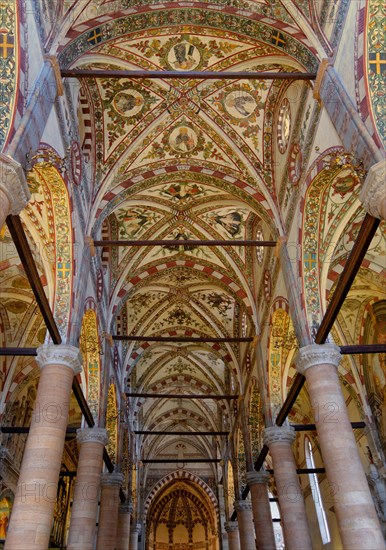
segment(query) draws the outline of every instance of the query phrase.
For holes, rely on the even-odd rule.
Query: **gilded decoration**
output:
[[[378,131],[384,146],[386,146],[386,116],[385,118],[386,104],[385,78],[386,72],[386,39],[385,26],[386,10],[384,0],[370,0],[367,4],[367,26],[366,30],[367,40],[367,57],[366,61],[367,69],[368,83],[371,101],[371,106],[373,114],[373,119]]]
[[[6,141],[13,117],[17,89],[18,73],[18,13],[17,4],[14,0],[0,1],[0,72],[1,76],[0,81],[1,109],[0,142],[0,150],[2,150]]]
[[[118,426],[118,415],[117,406],[115,385],[111,384],[108,391],[107,403],[106,422],[106,427],[109,439],[108,443],[107,448],[109,455],[114,463],[116,463],[117,457],[117,448]]]
[[[83,355],[85,374],[86,372],[88,402],[93,418],[97,423],[99,415],[100,374],[100,357],[99,338],[96,313],[92,308],[85,312],[82,323],[82,327],[80,339],[80,349]]]

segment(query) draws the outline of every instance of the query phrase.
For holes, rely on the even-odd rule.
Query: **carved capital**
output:
[[[264,471],[251,471],[246,474],[248,485],[251,486],[257,484],[263,484],[267,485],[269,483],[270,479],[270,475],[268,472]]]
[[[120,504],[119,509],[119,513],[122,514],[130,514],[130,516],[133,512],[133,507],[132,503],[128,501],[129,502],[127,502]]]
[[[108,442],[108,436],[106,428],[92,427],[85,427],[85,428],[77,430],[77,441],[81,444],[90,442],[92,443],[96,442],[97,443],[101,443],[104,447]]]
[[[335,366],[337,369],[341,359],[340,348],[334,344],[326,343],[328,344],[314,344],[302,347],[299,351],[295,361],[296,367],[299,372],[304,375],[308,369],[317,366],[326,365],[326,364]]]
[[[133,533],[137,533],[138,535],[141,531],[141,524],[138,523],[131,526],[131,532]]]
[[[239,529],[238,522],[236,521],[227,521],[225,524],[225,530],[227,533],[234,532],[238,531]]]
[[[37,350],[37,356],[36,360],[41,369],[48,365],[60,365],[72,368],[75,375],[81,372],[82,368],[82,358],[78,348],[67,344],[61,344],[59,345],[51,344],[40,346]]]
[[[291,445],[295,439],[295,431],[293,427],[289,426],[273,426],[264,429],[264,444],[270,448],[277,444],[287,443],[287,444]]]
[[[323,58],[319,66],[316,78],[314,84],[313,97],[320,103],[321,103],[321,99],[320,92],[322,85],[325,73],[327,69],[331,64],[330,60],[327,58]]]
[[[360,193],[359,198],[367,212],[371,215],[382,220],[386,218],[386,159],[383,160],[374,165],[370,168]]]
[[[57,96],[63,96],[64,92],[63,84],[62,79],[61,72],[58,60],[56,56],[48,54],[44,55],[44,59],[50,63],[54,72],[57,88]]]
[[[251,511],[252,509],[252,505],[251,501],[241,500],[239,500],[234,502],[234,507],[236,511],[236,512],[240,512]]]
[[[109,486],[114,485],[120,487],[123,481],[124,477],[122,473],[117,472],[113,472],[111,473],[106,473],[102,474],[101,479],[101,485],[104,486]]]
[[[24,171],[21,165],[16,161],[10,157],[0,152],[0,188],[7,196],[10,203],[10,209],[9,214],[14,215],[18,215],[24,209],[31,197],[29,188],[26,180]]]

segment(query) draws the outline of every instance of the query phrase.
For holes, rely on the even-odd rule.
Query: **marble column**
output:
[[[371,215],[382,220],[386,220],[386,159],[383,160],[372,166],[369,171],[360,192],[359,198],[367,212]]]
[[[276,486],[278,495],[282,526],[286,550],[312,550],[312,543],[308,525],[304,500],[296,469],[296,465],[292,449],[292,444],[295,439],[295,430],[289,426],[273,426],[264,429],[264,444],[268,446],[272,459]]]
[[[133,524],[131,527],[130,536],[130,547],[129,545],[130,550],[138,550],[138,540],[139,534],[141,530],[141,525],[142,524],[138,523],[137,524]]]
[[[30,550],[46,550],[49,543],[66,432],[72,383],[74,375],[81,371],[80,353],[78,349],[69,345],[52,345],[38,347],[36,360],[41,369],[40,377],[35,404],[22,462],[15,498],[5,545],[5,550],[25,550],[27,545]]]
[[[237,517],[239,529],[240,545],[241,550],[256,550],[255,536],[255,532],[253,523],[252,504],[250,501],[240,500],[234,502],[235,509],[237,513]]]
[[[240,546],[240,542],[238,522],[236,521],[229,521],[225,523],[225,529],[228,535],[228,538],[229,550],[241,550]]]
[[[341,357],[339,348],[333,344],[314,345],[300,348],[296,363],[297,368],[306,378],[306,383],[314,413],[314,418],[328,481],[334,492],[333,504],[343,545],[343,547],[351,550],[370,549],[382,550],[385,546],[380,526],[358,451],[354,434],[348,416],[346,405],[338,376],[338,367]]]
[[[129,550],[130,542],[130,534],[131,524],[130,526],[131,515],[133,511],[133,505],[129,502],[125,502],[127,503],[120,504],[119,508],[118,517],[117,542],[117,550]]]
[[[250,489],[253,514],[257,546],[261,550],[276,550],[276,546],[268,491],[268,485],[270,478],[270,473],[263,471],[251,471],[247,473],[247,481]]]
[[[19,163],[7,155],[0,153],[0,229],[2,228],[8,215],[18,215],[26,206],[30,198],[30,193],[23,169]]]
[[[103,473],[101,479],[101,496],[98,531],[97,545],[96,550],[116,550],[116,545],[118,521],[118,510],[120,501],[119,497],[119,493],[123,478],[123,474],[117,472]]]
[[[100,486],[100,481],[103,463],[103,450],[108,441],[107,431],[103,428],[94,427],[77,430],[77,438],[80,449],[74,493],[68,541],[67,546],[67,550],[93,550],[96,527]]]

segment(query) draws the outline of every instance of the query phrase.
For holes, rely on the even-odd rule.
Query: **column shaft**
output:
[[[225,529],[227,532],[228,536],[229,550],[241,550],[240,545],[240,539],[239,534],[238,523],[235,521],[229,521],[225,523]]]
[[[49,543],[54,509],[67,425],[71,390],[74,374],[80,371],[79,350],[69,345],[51,345],[39,347],[37,361],[42,368],[33,416],[26,444],[5,546],[6,550],[25,550],[27,543],[29,550],[47,550]]]
[[[379,523],[367,482],[348,415],[337,372],[340,356],[340,349],[333,344],[307,346],[300,350],[296,367],[306,376],[307,386],[314,412],[315,422],[327,477],[334,494],[333,505],[337,515],[338,525],[344,548],[352,550],[371,549],[382,550],[385,546]]]
[[[130,537],[130,547],[129,545],[130,550],[138,550],[138,538],[141,528],[141,524],[135,524],[131,526]]]
[[[274,426],[265,429],[264,442],[269,448],[273,463],[274,473],[278,495],[284,537],[286,550],[312,550],[312,544],[307,519],[303,496],[296,471],[296,466],[291,446],[295,437],[294,428]]]
[[[101,497],[98,534],[97,546],[97,550],[116,550],[116,544],[118,520],[119,494],[119,490],[123,479],[123,475],[119,473],[107,473],[102,475],[101,484]]]
[[[253,522],[252,506],[251,502],[247,501],[236,501],[235,504],[235,508],[237,512],[237,517],[238,521],[240,542],[240,546],[242,550],[256,550],[255,536],[255,532]]]
[[[118,518],[117,541],[117,550],[129,550],[130,540],[130,530],[131,526],[130,524],[132,509],[131,504],[124,504],[120,505],[119,509]]]
[[[100,481],[103,462],[103,451],[108,439],[106,429],[94,427],[78,430],[78,441],[80,445],[80,449],[74,493],[69,534],[67,546],[67,550],[93,550],[94,541],[96,529],[96,524],[100,486]]]
[[[257,546],[259,550],[276,550],[276,545],[273,527],[272,518],[267,485],[269,481],[270,475],[266,472],[258,472],[254,471],[247,473],[247,479],[251,494],[252,507]]]

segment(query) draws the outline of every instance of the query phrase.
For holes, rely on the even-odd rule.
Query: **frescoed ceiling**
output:
[[[133,247],[129,246],[104,249],[103,256],[110,283],[110,334],[196,337],[194,343],[128,342],[122,344],[125,381],[131,391],[180,394],[226,394],[243,392],[243,357],[245,344],[205,342],[205,338],[231,338],[259,334],[255,282],[265,250],[238,246],[184,246],[185,240],[252,240],[275,240],[283,231],[275,177],[276,154],[284,156],[288,144],[281,143],[282,153],[276,153],[279,112],[290,83],[281,79],[134,79],[103,78],[82,79],[80,109],[83,148],[92,150],[95,179],[89,230],[93,237],[115,240],[176,240],[182,244]],[[296,7],[297,18],[279,2],[273,6],[263,2],[232,2],[216,6],[193,2],[191,8],[173,4],[130,3],[121,1],[113,18],[107,2],[100,2],[85,13],[77,3],[65,3],[73,16],[73,24],[62,37],[59,58],[62,67],[116,70],[178,71],[183,75],[193,71],[213,71],[314,72],[317,67],[317,39],[308,40],[302,27],[311,15],[307,1]],[[132,398],[130,405],[140,430],[157,429],[173,431],[222,430],[230,427],[230,401]],[[143,452],[147,457],[176,456],[177,436],[143,436]],[[214,456],[222,439],[190,438],[204,456]],[[291,112],[284,131],[288,142]],[[198,450],[186,450],[196,457]],[[299,82],[300,89],[310,84]]]

